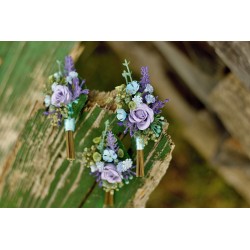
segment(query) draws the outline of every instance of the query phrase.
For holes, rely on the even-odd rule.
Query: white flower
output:
[[[153,93],[154,90],[152,85],[151,84],[147,84],[145,90],[146,92]]]
[[[132,100],[136,103],[136,106],[139,106],[142,102],[142,97],[137,95],[138,96],[134,96]]]
[[[155,103],[156,100],[154,96],[150,94],[148,95],[146,95],[145,98],[148,104],[153,103]]]
[[[49,107],[51,103],[51,97],[48,95],[46,95],[44,101],[46,107]]]
[[[56,73],[54,73],[54,77],[56,78],[56,81],[59,81],[61,76],[62,75],[58,72]]]
[[[117,170],[120,172],[124,172],[131,168],[133,164],[132,160],[130,159],[126,159],[125,161],[121,162],[119,162],[117,166]]]
[[[54,82],[51,86],[52,91],[54,92],[55,91],[55,87],[59,84],[56,82]]]
[[[123,161],[123,167],[125,171],[126,171],[132,167],[133,163],[131,159],[125,159],[127,160]]]
[[[96,166],[99,172],[102,172],[104,167],[104,162],[96,162]]]
[[[69,74],[69,75],[72,79],[78,77],[78,73],[74,71],[71,71]]]
[[[91,171],[92,173],[97,171],[98,169],[96,165],[92,165],[91,167],[90,165]]]
[[[91,170],[92,173],[97,171],[102,172],[104,167],[104,162],[96,162],[95,164],[90,166]]]
[[[72,84],[72,78],[69,76],[66,77],[66,82],[70,84]]]
[[[117,154],[112,150],[106,149],[105,151],[104,149],[103,156],[104,161],[111,162],[116,159],[117,159]]]

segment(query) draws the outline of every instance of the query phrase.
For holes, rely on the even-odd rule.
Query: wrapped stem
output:
[[[70,161],[75,160],[75,153],[74,146],[73,135],[73,131],[66,131],[66,145],[67,155],[67,159]]]
[[[73,133],[75,129],[75,119],[73,118],[67,118],[69,119],[65,119],[64,124],[65,129],[66,133],[66,145],[67,155],[67,159],[71,161],[74,160],[75,160],[75,151],[74,146]]]
[[[140,137],[136,137],[136,145],[137,155],[136,172],[136,176],[139,177],[144,177],[144,151],[143,153],[144,147],[144,143],[142,138]]]
[[[110,192],[105,192],[105,196],[104,207],[107,208],[113,208],[114,206],[114,191],[108,191]]]

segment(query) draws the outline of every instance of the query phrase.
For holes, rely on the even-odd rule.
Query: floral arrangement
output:
[[[91,175],[93,175],[98,183],[100,187],[102,187],[105,192],[110,192],[113,196],[114,191],[118,191],[124,184],[128,184],[135,174],[133,171],[134,167],[132,161],[128,155],[122,147],[121,143],[119,144],[117,139],[114,135],[109,128],[109,123],[108,120],[105,124],[105,130],[103,131],[101,136],[93,139],[93,145],[89,148],[85,148],[83,154],[83,161],[86,166],[91,169]]]
[[[137,150],[142,151],[147,144],[149,140],[157,141],[159,137],[163,130],[163,126],[165,123],[165,118],[160,115],[164,106],[168,101],[168,99],[161,101],[158,97],[154,95],[154,89],[150,82],[148,67],[142,67],[141,70],[142,77],[141,77],[140,81],[132,80],[132,73],[129,68],[129,63],[126,59],[123,65],[125,66],[126,70],[123,71],[122,75],[125,79],[126,83],[116,87],[117,95],[115,100],[117,105],[117,119],[119,120],[118,124],[125,127],[124,133],[127,133],[129,131],[131,137],[134,137],[136,140],[136,144]],[[143,156],[139,156],[142,162]]]
[[[45,115],[51,120],[51,124],[54,126],[60,127],[64,120],[64,127],[67,134],[67,145],[68,159],[74,159],[73,137],[72,133],[75,129],[75,121],[84,105],[87,100],[89,90],[84,88],[85,80],[82,80],[78,75],[74,66],[73,59],[69,56],[65,56],[64,70],[61,62],[57,61],[58,65],[58,71],[53,74],[49,76],[44,93],[45,95],[44,102],[46,109]]]
[[[64,68],[63,72],[61,63],[57,60],[59,71],[49,76],[46,87],[45,92],[45,96],[44,103],[47,110],[43,113],[50,118],[53,126],[61,126],[63,119],[76,118],[83,104],[86,102],[89,91],[88,89],[83,89],[84,83],[85,85],[85,80],[80,79],[76,70],[72,59],[70,56],[66,56]]]

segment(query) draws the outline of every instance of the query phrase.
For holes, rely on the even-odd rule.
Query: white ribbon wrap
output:
[[[75,119],[73,118],[67,118],[69,119],[65,119],[64,122],[65,131],[75,131]]]
[[[135,138],[136,142],[136,149],[139,150],[143,150],[145,146],[144,143],[143,139],[141,137],[137,137]]]

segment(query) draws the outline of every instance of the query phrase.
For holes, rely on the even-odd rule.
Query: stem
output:
[[[123,64],[127,69],[128,72],[126,72],[126,75],[130,77],[131,83],[133,80],[131,75],[133,73],[130,71],[129,66],[128,66],[130,62],[129,62],[125,59],[124,63]],[[127,83],[127,78],[126,81]]]
[[[62,74],[61,69],[61,61],[57,60],[58,67],[59,69],[59,73]]]
[[[127,75],[126,71],[124,70],[122,74],[122,75],[125,79],[126,80],[126,84],[128,84]]]
[[[102,138],[100,143],[97,148],[99,149],[102,154],[103,152],[104,142],[109,126],[109,121],[108,119],[105,123],[105,129],[102,133]]]

